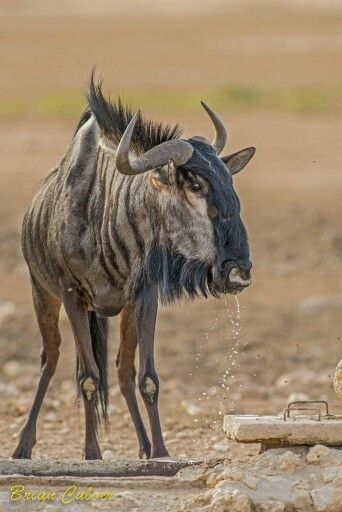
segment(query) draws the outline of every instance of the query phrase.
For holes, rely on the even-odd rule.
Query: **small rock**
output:
[[[16,307],[14,303],[10,302],[2,302],[1,300],[0,305],[0,325],[15,314],[16,310]]]
[[[304,467],[304,463],[299,455],[292,452],[292,451],[288,450],[279,457],[280,467],[283,472],[287,474],[292,474],[298,471]]]
[[[334,466],[332,467],[328,467],[323,470],[323,477],[324,483],[329,483],[338,478],[342,479],[342,466]]]
[[[211,479],[211,482],[215,484],[220,485],[220,482],[223,482],[227,480],[242,482],[244,479],[244,473],[240,469],[232,467],[227,467],[229,468],[225,468],[222,472],[216,475],[215,474],[213,479]]]
[[[45,415],[45,421],[48,422],[53,422],[57,421],[57,415],[52,411],[48,411]]]
[[[257,488],[258,483],[258,479],[252,475],[251,475],[247,473],[246,472],[243,478],[243,483],[248,487],[253,490],[256,490]]]
[[[330,484],[322,486],[311,491],[311,496],[313,503],[315,511],[320,512],[342,512],[342,479],[336,479]]]
[[[7,383],[0,383],[0,394],[7,398],[15,397],[19,395],[19,391],[17,387],[13,384],[9,382]]]
[[[213,445],[213,449],[220,452],[227,452],[229,449],[229,443],[226,441],[221,441],[223,442],[218,442],[214,444]]]
[[[334,390],[337,396],[341,401],[342,399],[342,359],[337,365],[334,377],[333,384]]]
[[[60,408],[60,404],[61,405],[59,400],[55,399],[53,399],[49,404],[49,408],[51,408],[53,410],[58,410]]]
[[[306,315],[312,315],[332,308],[337,309],[342,308],[342,296],[309,296],[304,299],[298,303],[298,310],[302,313]]]
[[[207,509],[213,512],[252,512],[251,502],[249,498],[244,494],[238,490],[228,490],[220,489],[219,491],[215,491],[212,498],[210,507]]]
[[[269,472],[274,472],[277,468],[277,461],[275,457],[274,457],[272,453],[265,452],[258,457],[256,462],[255,464],[255,468],[258,473],[264,473],[269,474]]]
[[[261,512],[284,512],[285,510],[285,504],[279,501],[276,501],[272,499],[271,499],[264,502],[260,505],[259,510]]]
[[[330,453],[330,449],[326,446],[322,445],[316,445],[311,448],[310,449],[307,455],[307,462],[310,464],[319,464],[328,457]]]
[[[184,400],[181,403],[182,408],[191,416],[195,416],[200,414],[202,411],[201,407],[196,404],[191,403]]]
[[[21,374],[22,370],[22,368],[19,362],[15,360],[10,360],[5,363],[3,367],[3,374],[10,378],[16,377]]]
[[[113,460],[115,457],[115,455],[113,451],[111,450],[105,450],[102,455],[104,460]]]

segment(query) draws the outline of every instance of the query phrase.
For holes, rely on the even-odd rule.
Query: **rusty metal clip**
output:
[[[318,421],[321,421],[321,409],[318,407],[301,407],[296,404],[300,405],[315,404],[317,405],[322,404],[325,406],[326,412],[325,416],[330,416],[329,409],[327,401],[323,400],[308,400],[306,401],[298,401],[290,402],[287,407],[284,411],[283,416],[283,421],[286,421],[290,416],[290,411],[314,411],[318,416]]]

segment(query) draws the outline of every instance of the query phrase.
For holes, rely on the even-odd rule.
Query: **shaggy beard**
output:
[[[205,262],[193,259],[187,259],[181,254],[168,248],[160,246],[156,246],[150,250],[138,271],[130,284],[130,299],[137,304],[138,308],[148,296],[151,286],[158,285],[158,294],[160,302],[164,305],[168,305],[172,304],[183,297],[189,298],[191,300],[201,296],[207,298],[209,294],[217,296],[216,292],[211,288],[212,275],[211,267]]]

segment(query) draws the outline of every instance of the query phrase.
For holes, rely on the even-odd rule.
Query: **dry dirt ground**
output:
[[[172,456],[180,458],[238,458],[256,452],[256,447],[238,447],[227,441],[221,430],[223,413],[278,413],[285,407],[291,394],[302,393],[313,399],[328,399],[333,412],[342,412],[332,390],[333,370],[342,355],[342,271],[341,141],[342,121],[338,111],[296,112],[251,106],[224,112],[230,131],[230,150],[254,144],[258,152],[247,170],[235,180],[250,238],[253,260],[253,285],[240,296],[220,302],[209,300],[159,310],[156,360],[161,384],[160,407],[167,446]],[[230,9],[180,13],[128,13],[118,18],[112,13],[100,18],[101,11],[61,18],[53,12],[40,16],[33,6],[26,17],[27,2],[15,2],[17,14],[12,9],[12,2],[5,2],[0,11],[1,98],[31,98],[49,89],[82,88],[90,68],[96,61],[112,91],[130,88],[181,90],[206,90],[232,81],[263,86],[288,86],[319,83],[329,87],[341,84],[341,10],[317,9],[286,7],[275,9],[274,3],[234,4]],[[20,224],[25,210],[42,177],[56,164],[68,145],[78,119],[63,115],[51,117],[18,113],[14,117],[0,116],[0,311],[0,457],[10,456],[31,403],[39,372],[40,340],[31,302],[28,276],[20,250]],[[66,318],[61,314],[61,329],[63,340],[60,363],[39,417],[35,457],[81,458],[83,429],[82,408],[76,406],[74,383],[74,343]],[[101,446],[107,457],[136,457],[136,437],[117,384],[114,359],[117,343],[117,319],[112,320],[110,352],[111,385],[110,396],[110,432],[101,432]],[[157,119],[178,120],[187,135],[195,131],[210,137],[210,125],[199,109],[186,114],[166,114],[162,104],[149,107]]]

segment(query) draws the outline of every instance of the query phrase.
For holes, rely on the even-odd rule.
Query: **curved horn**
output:
[[[119,172],[126,175],[135,175],[140,174],[164,165],[172,158],[176,166],[182,165],[187,162],[192,155],[194,148],[187,142],[182,140],[176,139],[164,142],[154,147],[132,162],[130,162],[129,155],[129,148],[134,128],[141,111],[134,115],[134,116],[128,125],[119,143],[116,154],[116,166]]]
[[[202,107],[205,109],[214,125],[216,132],[215,138],[212,143],[213,148],[214,148],[217,155],[219,155],[223,149],[227,141],[227,132],[225,127],[223,123],[217,115],[210,109],[208,105],[201,100]]]

